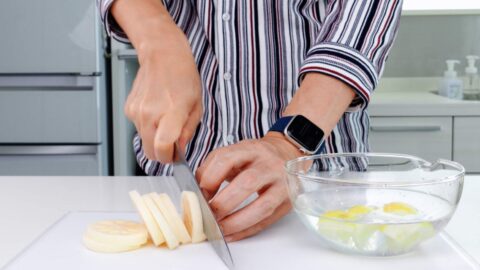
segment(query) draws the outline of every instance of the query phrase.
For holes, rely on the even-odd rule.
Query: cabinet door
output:
[[[0,143],[97,143],[101,142],[98,127],[99,110],[98,105],[98,78],[86,76],[0,76],[0,124],[2,132],[0,132]]]
[[[66,176],[64,175],[85,176],[91,176],[100,175],[100,170],[98,152],[98,145],[11,145],[5,146],[0,146],[0,175],[29,175],[33,176],[40,175],[46,176],[55,175]]]
[[[0,6],[0,36],[1,42],[0,59],[0,73],[76,73],[89,74],[100,71],[98,63],[99,54],[97,45],[100,41],[99,34],[99,22],[94,0],[2,0]]]
[[[454,160],[462,164],[466,168],[467,172],[471,172],[480,173],[480,117],[454,117],[454,151],[453,156]]]
[[[429,161],[434,161],[439,158],[452,159],[452,117],[372,117],[370,129],[370,143],[372,152],[384,152],[409,154],[423,158]]]

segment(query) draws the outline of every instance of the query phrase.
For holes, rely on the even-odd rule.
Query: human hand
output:
[[[291,207],[288,197],[285,178],[286,174],[284,167],[286,161],[300,156],[303,154],[279,133],[271,132],[259,140],[246,140],[233,145],[221,148],[211,152],[205,161],[197,171],[197,179],[208,200],[212,198],[210,205],[219,222],[227,241],[236,241],[254,235],[275,222],[288,213]],[[254,193],[258,193],[258,198],[244,208],[232,213],[244,200]],[[230,181],[229,185],[217,193],[219,187],[224,180]]]
[[[147,158],[157,160],[164,163],[171,162],[173,158],[174,144],[178,139],[181,148],[185,149],[186,145],[193,135],[200,121],[203,111],[201,96],[201,82],[188,41],[181,30],[176,25],[170,26],[162,25],[161,36],[152,35],[137,48],[140,66],[131,91],[124,106],[126,117],[133,122],[142,140],[143,148]]]

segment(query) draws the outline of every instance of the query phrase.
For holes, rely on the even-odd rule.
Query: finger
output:
[[[160,120],[155,134],[154,143],[154,150],[155,156],[157,160],[163,163],[167,163],[171,162],[173,158],[174,148],[174,144],[180,136],[183,126],[184,126],[188,116],[180,111],[171,111],[164,115]]]
[[[150,113],[146,111],[145,107],[140,107],[140,114],[144,115],[137,121],[139,127],[138,131],[140,136],[142,139],[142,147],[147,158],[150,159],[155,159],[154,146],[154,140],[156,129],[155,118],[149,115]],[[160,118],[160,116],[157,117]]]
[[[273,180],[263,176],[259,178],[260,173],[254,169],[246,169],[241,172],[232,180],[230,184],[220,191],[213,199],[210,203],[210,205],[218,220],[222,219],[229,214],[251,195],[261,189]]]
[[[145,72],[140,72],[139,76],[138,85],[132,90],[136,92],[132,98],[129,107],[130,112],[131,116],[130,120],[132,121],[139,135],[142,140],[142,147],[146,156],[150,159],[154,159],[153,151],[152,138],[152,129],[155,129],[154,115],[149,115],[149,113],[155,112],[155,110],[149,109],[145,106],[144,97],[148,89],[145,83]],[[158,117],[156,120],[158,121]]]
[[[142,139],[142,146],[145,154],[148,159],[156,159],[155,155],[154,146],[154,141],[155,135],[157,128],[157,124],[162,116],[163,112],[159,109],[157,104],[150,102],[149,97],[145,93],[152,89],[144,88],[139,92],[135,98],[133,110],[135,110],[134,114],[133,121],[137,127],[139,134]],[[148,87],[148,85],[143,84],[139,87]]]
[[[153,160],[155,159],[154,147],[153,142],[155,134],[155,129],[152,125],[152,127],[143,126],[141,129],[141,133],[140,131],[139,134],[142,140],[142,147],[145,155],[148,159]]]
[[[144,84],[144,73],[142,69],[140,69],[135,78],[134,82],[133,82],[131,90],[125,102],[124,108],[124,112],[126,116],[129,120],[134,121],[135,115],[138,111],[138,107],[137,105],[139,96],[140,90]]]
[[[189,116],[187,121],[185,125],[182,130],[179,140],[179,144],[183,152],[184,151],[185,152],[186,145],[193,136],[200,122],[201,118],[203,114],[203,111],[201,103],[198,103],[194,108]]]
[[[144,88],[144,73],[141,68],[135,78],[133,82],[132,89],[125,102],[124,108],[125,116],[134,124],[137,131],[141,134],[141,129],[140,124],[135,121],[139,113],[140,105],[139,99],[141,95],[144,91],[141,91],[142,88]]]
[[[210,193],[215,193],[218,189],[223,181],[230,176],[235,177],[239,171],[238,169],[243,167],[256,158],[256,152],[250,149],[244,144],[240,143],[215,150],[209,154],[204,162],[197,171],[197,177],[200,187]]]
[[[258,223],[244,230],[229,235],[225,237],[226,242],[231,242],[240,240],[254,235],[258,233],[279,220],[289,212],[291,208],[291,205],[289,201],[285,201],[277,208],[273,215],[272,215]]]
[[[276,209],[286,200],[286,187],[281,184],[277,184],[271,186],[254,201],[245,207],[230,215],[220,222],[223,229],[224,234],[227,235],[239,232],[251,227],[274,214]]]
[[[208,191],[207,189],[201,188],[202,191],[204,195],[208,202],[209,201],[217,195],[218,191],[219,192],[223,182],[226,181],[230,182],[230,179],[234,179],[242,170],[241,170],[237,168],[232,168],[226,175],[222,181],[220,182],[218,187],[212,191]]]
[[[133,108],[134,102],[138,94],[139,90],[138,91],[141,78],[140,79],[141,75],[140,73],[135,79],[132,86],[131,90],[126,99],[124,105],[124,111],[125,115],[129,120],[133,120],[135,110]]]

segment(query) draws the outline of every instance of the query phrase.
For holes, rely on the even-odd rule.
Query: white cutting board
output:
[[[395,257],[382,257],[384,258],[344,255],[325,248],[308,232],[292,213],[264,232],[254,237],[238,242],[229,245],[237,269],[327,269],[365,269],[414,270],[419,269],[454,270],[480,269],[479,265],[445,234],[441,234],[427,242],[413,253]],[[70,212],[56,223],[10,263],[5,268],[9,270],[47,269],[51,270],[102,269],[128,270],[135,269],[143,270],[174,269],[206,269],[213,270],[226,268],[207,242],[182,246],[172,251],[165,248],[146,247],[136,251],[117,254],[103,254],[91,252],[82,246],[81,237],[87,225],[97,220],[114,219],[138,220],[138,216],[134,213],[90,212]]]

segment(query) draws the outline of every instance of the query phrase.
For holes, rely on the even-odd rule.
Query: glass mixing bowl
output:
[[[331,248],[343,252],[375,256],[388,256],[406,253],[414,249],[422,242],[434,236],[448,223],[454,212],[461,196],[465,169],[458,163],[445,160],[438,160],[432,163],[416,157],[402,154],[367,153],[346,153],[344,154],[332,154],[303,157],[290,161],[286,164],[288,191],[294,209],[306,227]]]

